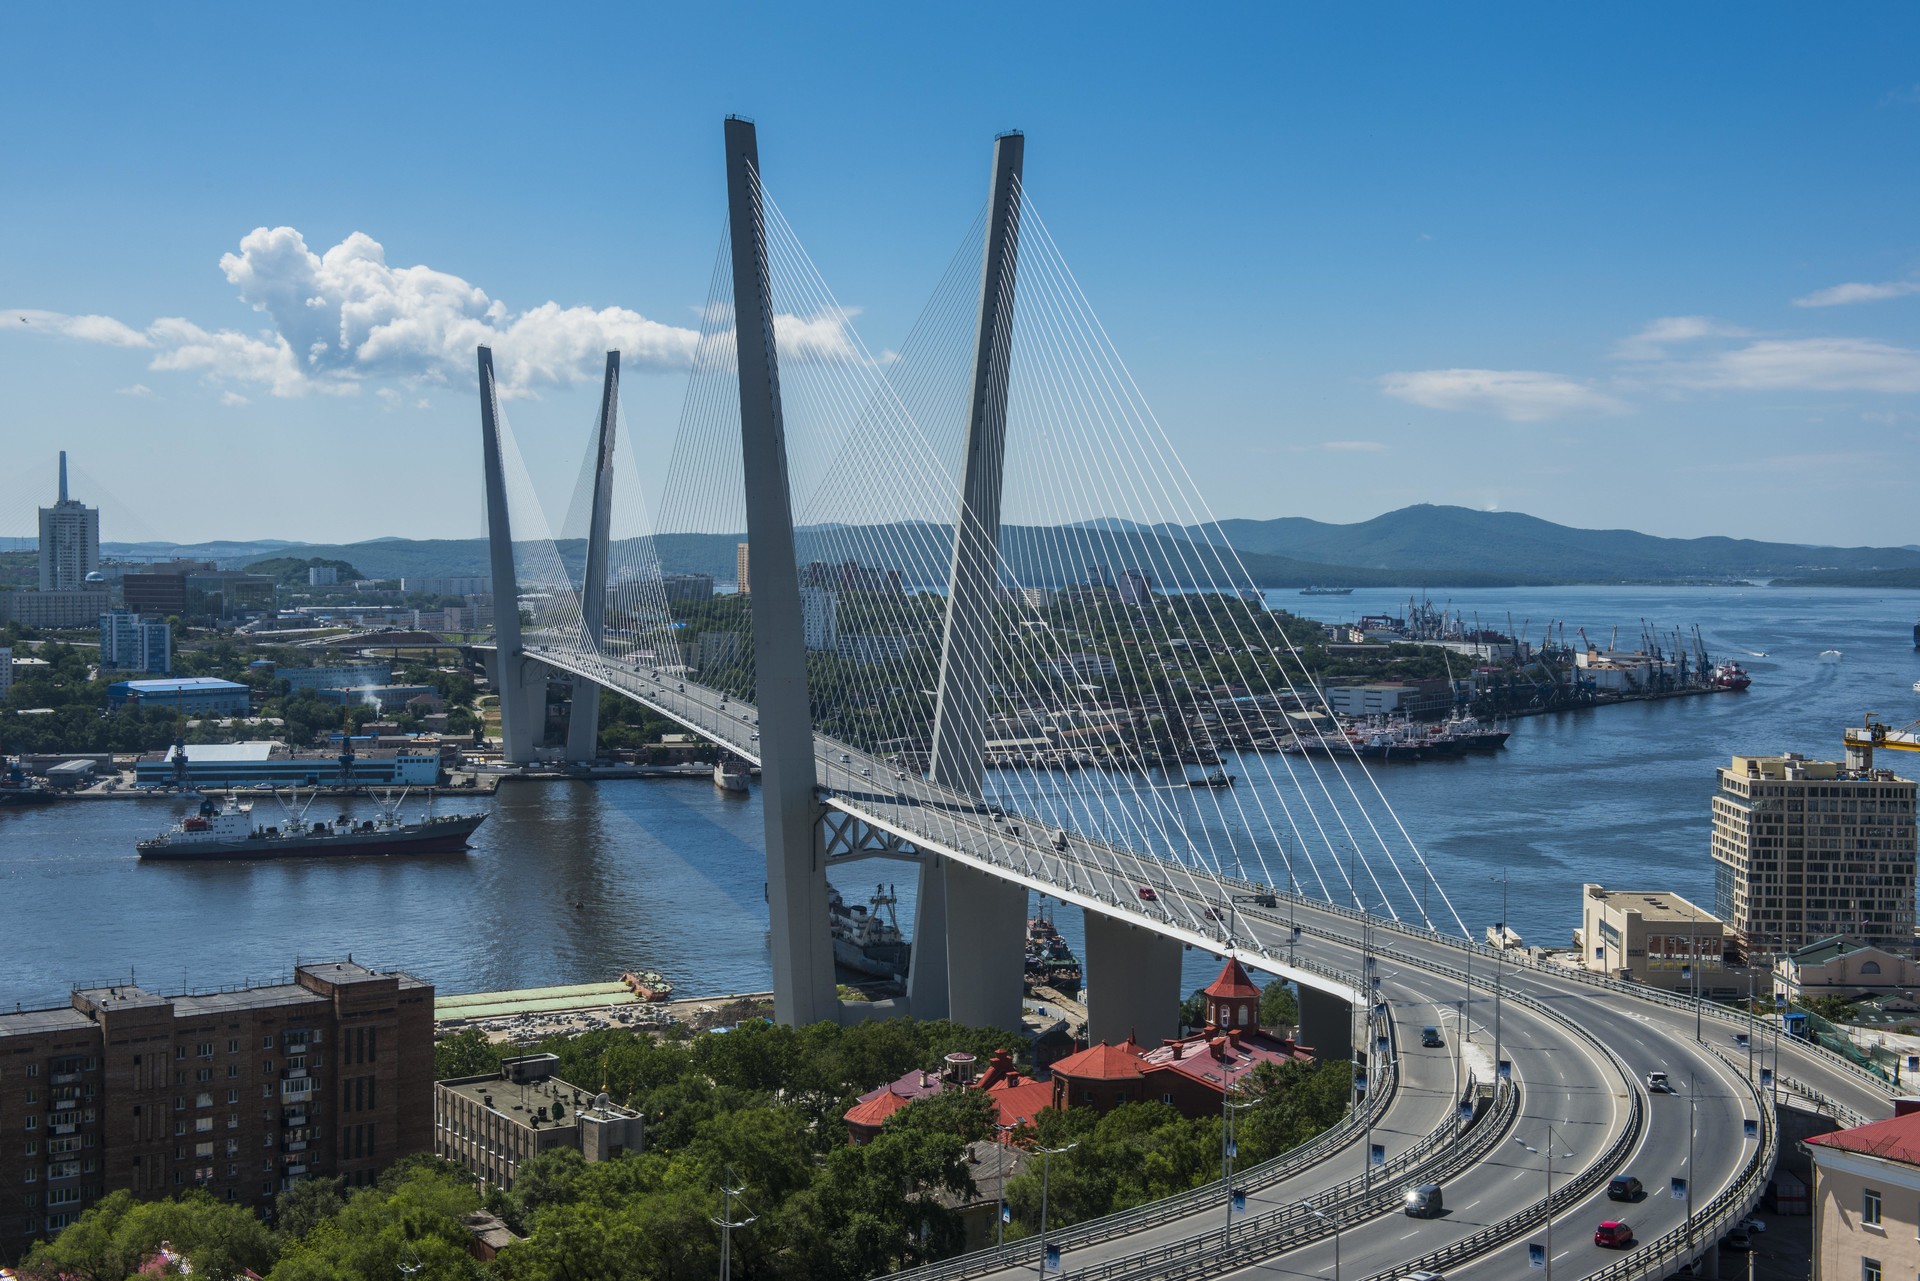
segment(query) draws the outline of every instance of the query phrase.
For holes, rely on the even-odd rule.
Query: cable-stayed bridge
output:
[[[1011,1026],[1020,1018],[1027,896],[1033,890],[1085,909],[1090,1037],[1152,1044],[1175,1034],[1183,947],[1230,955],[1300,986],[1303,1041],[1327,1057],[1352,1057],[1364,1082],[1344,1144],[1264,1181],[1239,1236],[1191,1206],[1074,1239],[1104,1275],[1223,1275],[1241,1262],[1321,1250],[1337,1215],[1377,1215],[1382,1184],[1448,1177],[1453,1217],[1374,1250],[1382,1269],[1432,1252],[1434,1264],[1492,1257],[1550,1221],[1589,1213],[1607,1175],[1632,1163],[1651,1189],[1684,1173],[1695,1199],[1658,1198],[1637,1212],[1647,1275],[1711,1249],[1716,1229],[1753,1205],[1776,1152],[1770,1091],[1787,1078],[1835,1111],[1883,1115],[1888,1091],[1830,1055],[1791,1046],[1770,1071],[1751,1052],[1761,1025],[1685,1005],[1643,988],[1510,961],[1481,948],[1363,763],[1313,751],[1331,711],[1305,671],[1312,631],[1267,610],[1098,321],[1024,186],[1024,137],[996,139],[988,199],[899,352],[869,350],[767,191],[750,122],[726,121],[728,215],[680,419],[669,445],[637,444],[620,411],[618,354],[609,354],[600,412],[568,514],[556,531],[541,506],[511,427],[491,351],[480,351],[481,411],[496,634],[490,653],[506,761],[593,758],[600,690],[636,701],[761,767],[776,1014],[791,1022],[893,1013]],[[874,856],[918,864],[912,967],[902,1000],[842,1009],[835,986],[825,871],[832,861]],[[1639,1080],[1655,1069],[1693,1081],[1683,1152]],[[563,744],[542,744],[554,677],[573,683]],[[1564,1140],[1554,1214],[1530,1178]],[[1581,1276],[1599,1269],[1587,1226],[1561,1238]],[[737,580],[730,594],[662,567],[693,563]],[[1016,1252],[956,1265],[960,1276],[1033,1263]],[[1462,1138],[1460,1106],[1490,1088],[1492,1103]],[[1405,1035],[1408,1025],[1451,1028],[1439,1050]]]

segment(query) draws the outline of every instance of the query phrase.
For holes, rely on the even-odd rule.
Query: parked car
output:
[[[1671,1094],[1675,1092],[1666,1072],[1660,1071],[1653,1071],[1646,1075],[1646,1087],[1650,1093],[1664,1093]]]
[[[1636,1201],[1644,1195],[1643,1183],[1635,1177],[1627,1174],[1617,1174],[1610,1179],[1607,1190],[1607,1196],[1611,1199],[1619,1201]]]
[[[1633,1233],[1631,1227],[1624,1221],[1608,1220],[1600,1223],[1596,1229],[1593,1240],[1597,1246],[1609,1248],[1627,1248],[1633,1243]]]
[[[1751,1232],[1744,1226],[1737,1225],[1722,1239],[1722,1246],[1731,1251],[1742,1253],[1750,1252],[1752,1248]]]

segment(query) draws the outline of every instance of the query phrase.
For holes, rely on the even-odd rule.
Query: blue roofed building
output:
[[[108,687],[109,705],[116,709],[126,707],[171,709],[185,714],[246,715],[250,709],[250,692],[248,686],[219,678],[194,677],[190,678],[142,679],[117,682]]]

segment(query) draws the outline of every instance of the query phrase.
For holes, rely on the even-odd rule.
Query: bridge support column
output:
[[[503,458],[498,428],[496,392],[491,349],[484,346],[478,348],[479,388],[481,405],[484,481],[491,576],[494,602],[496,652],[488,672],[500,699],[502,761],[512,765],[532,762],[534,742],[544,731],[545,670],[524,660],[522,653],[517,586]]]
[[[618,396],[619,352],[607,352],[602,400],[596,436],[596,477],[592,500],[581,599],[583,638],[594,651],[601,651],[609,572],[609,541]],[[599,712],[600,686],[576,675],[571,682],[572,694],[567,733],[566,754],[568,761],[590,763],[597,755],[597,731]]]
[[[1089,912],[1085,916],[1088,1028],[1089,1041],[1119,1043],[1131,1036],[1149,1048],[1178,1035],[1182,947],[1180,942],[1115,917]]]
[[[770,935],[776,1018],[791,1026],[839,1018],[828,920],[828,890],[819,835],[820,807],[815,796],[814,737],[807,683],[801,610],[755,132],[752,122],[731,116],[724,124],[737,365],[748,534],[753,564],[751,601],[757,706],[759,713]]]
[[[1320,1062],[1349,1061],[1354,1050],[1353,1029],[1355,1014],[1351,1002],[1345,998],[1301,984],[1299,988],[1300,1019],[1298,1040],[1313,1050]]]
[[[948,861],[943,866],[944,924],[948,994],[946,1016],[961,1024],[1017,1030],[1021,1026],[1024,992],[1024,952],[1027,892],[1024,886]],[[928,1017],[917,1003],[912,1006],[915,1017]],[[913,941],[917,953],[921,947],[918,937]]]
[[[913,1017],[923,1019],[950,1018],[949,923],[945,859],[928,853],[920,863],[907,992]]]

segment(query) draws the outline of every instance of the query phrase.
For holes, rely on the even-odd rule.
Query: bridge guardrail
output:
[[[1162,1246],[1121,1257],[1065,1274],[1069,1281],[1171,1281],[1212,1277],[1236,1267],[1246,1266],[1334,1234],[1319,1216],[1296,1205],[1272,1211],[1234,1229],[1211,1229]],[[1519,1091],[1508,1081],[1499,1085],[1494,1105],[1477,1119],[1462,1142],[1456,1143],[1449,1134],[1438,1130],[1370,1176],[1353,1178],[1319,1194],[1329,1220],[1339,1216],[1364,1222],[1401,1204],[1406,1179],[1439,1180],[1479,1160],[1511,1127],[1519,1112]]]
[[[1377,1086],[1370,1087],[1360,1107],[1308,1143],[1235,1174],[1234,1185],[1252,1189],[1266,1187],[1290,1177],[1332,1156],[1381,1119],[1399,1090],[1398,1067],[1390,1065]],[[1063,1248],[1091,1245],[1194,1214],[1221,1202],[1226,1192],[1223,1179],[1214,1181],[1169,1197],[1049,1232],[1049,1242]],[[955,1281],[1020,1265],[1030,1249],[1024,1242],[990,1248],[889,1275],[919,1281]],[[1348,977],[1326,968],[1327,975],[1346,981]]]

